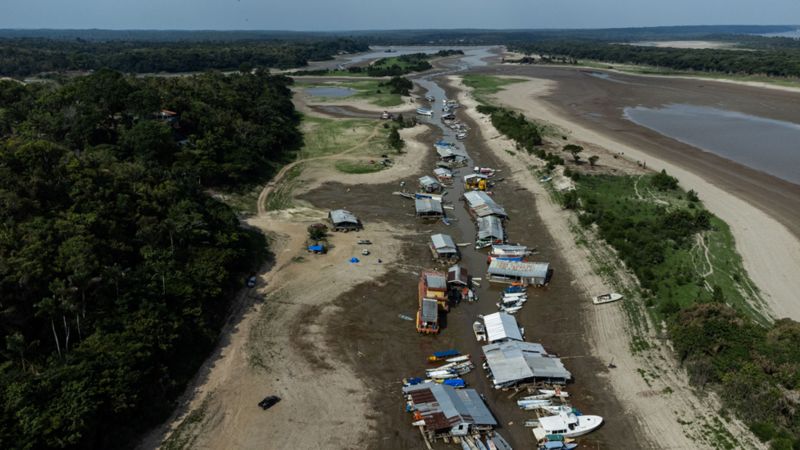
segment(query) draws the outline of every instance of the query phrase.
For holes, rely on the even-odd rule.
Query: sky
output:
[[[237,29],[319,31],[440,28],[594,28],[681,25],[748,24],[783,24],[800,22],[800,1],[795,0],[431,0],[0,0],[0,28],[204,29],[225,30]]]

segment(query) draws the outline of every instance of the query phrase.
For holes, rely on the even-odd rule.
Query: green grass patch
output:
[[[272,191],[267,200],[266,207],[267,211],[273,211],[291,208],[293,204],[292,192],[298,183],[297,179],[304,169],[304,164],[298,164],[290,169],[279,183],[279,185]]]
[[[221,200],[239,213],[248,214],[252,215],[257,213],[257,206],[258,198],[262,189],[262,186],[257,186],[252,189],[239,192],[226,192],[221,195]]]
[[[528,81],[523,78],[507,78],[487,75],[473,74],[469,74],[462,77],[464,84],[472,89],[474,97],[478,102],[487,104],[487,96],[500,92],[505,86],[513,84]]]
[[[383,170],[384,166],[378,163],[371,163],[368,161],[359,161],[341,160],[335,162],[335,168],[341,172],[351,174],[361,174],[377,172]]]
[[[376,121],[363,119],[330,119],[304,115],[302,127],[304,135],[304,144],[298,154],[298,160],[337,154],[362,143],[368,140],[368,144],[363,147],[364,151],[376,156],[384,153],[387,149],[386,141],[390,130],[381,128],[379,132],[370,138],[376,125]]]
[[[732,234],[724,222],[707,212],[699,202],[690,202],[685,192],[679,189],[660,190],[657,181],[662,174],[641,177],[629,176],[584,176],[577,179],[576,191],[580,200],[581,224],[597,224],[600,235],[614,248],[650,294],[648,301],[653,310],[663,318],[697,303],[723,301],[735,309],[762,323],[767,321],[760,308],[762,302],[744,270],[740,255],[736,252]]]

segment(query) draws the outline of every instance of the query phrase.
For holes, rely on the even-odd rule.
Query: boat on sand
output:
[[[608,293],[593,297],[592,301],[596,305],[614,302],[622,299],[624,297],[618,293]]]

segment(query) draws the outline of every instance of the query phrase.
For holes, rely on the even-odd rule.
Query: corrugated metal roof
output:
[[[484,316],[484,321],[486,330],[487,340],[490,343],[503,340],[512,340],[523,341],[522,334],[514,317],[504,312],[499,312]]]
[[[431,240],[434,247],[438,253],[457,253],[457,248],[453,240],[449,235],[443,234],[435,234],[431,236]]]
[[[449,178],[452,177],[452,173],[450,170],[443,168],[435,168],[433,172],[436,176]]]
[[[422,302],[422,308],[421,317],[424,322],[429,322],[433,323],[438,321],[438,302],[434,299],[430,299],[424,298]]]
[[[440,186],[438,185],[440,185],[439,181],[432,177],[427,175],[426,175],[419,178],[419,184],[424,187]]]
[[[470,191],[464,193],[464,197],[470,207],[478,217],[482,217],[490,215],[496,215],[503,218],[507,217],[506,211],[487,194],[481,191]]]
[[[565,369],[560,359],[547,356],[544,349],[540,344],[515,341],[509,341],[501,343],[487,345],[482,348],[493,377],[494,382],[496,386],[520,382],[531,379],[551,379],[566,381],[571,379],[571,373]]]
[[[487,176],[483,174],[468,174],[470,175],[465,175],[463,178],[465,183],[472,179],[478,178],[479,179],[488,179],[488,176]]]
[[[492,238],[502,240],[505,238],[501,219],[493,215],[489,216],[481,217],[477,218],[478,230],[478,239],[483,240]]]
[[[425,283],[428,288],[435,289],[446,289],[446,277],[443,273],[439,272],[424,272]]]
[[[491,262],[488,271],[489,274],[513,277],[519,277],[541,279],[545,279],[549,268],[549,263],[500,260],[495,258]]]
[[[347,210],[341,209],[330,211],[329,216],[334,224],[343,223],[353,223],[358,224],[359,222],[356,216]]]
[[[440,201],[430,198],[415,198],[415,207],[418,214],[427,214],[434,213],[443,214],[442,206]]]
[[[484,426],[496,426],[497,422],[480,396],[474,389],[463,389],[457,390],[450,386],[432,382],[428,382],[403,388],[404,393],[410,395],[415,408],[423,417],[428,428],[434,430],[441,430],[450,428],[461,423]]]

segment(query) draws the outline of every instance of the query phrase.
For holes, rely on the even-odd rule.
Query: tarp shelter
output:
[[[488,276],[490,281],[505,282],[520,282],[524,285],[543,285],[547,282],[547,278],[549,270],[549,263],[512,261],[493,258],[490,263],[488,270]]]
[[[416,198],[415,203],[416,215],[419,217],[442,217],[444,213],[442,206],[441,201],[431,198]]]
[[[426,192],[432,192],[439,191],[442,187],[438,180],[428,175],[426,175],[419,178],[419,182],[420,188]]]
[[[511,340],[518,341],[523,341],[522,333],[514,317],[504,312],[499,312],[484,316],[483,320],[485,325],[487,340],[489,344]]]
[[[501,218],[506,218],[508,217],[504,209],[499,205],[487,194],[481,191],[468,191],[463,194],[468,206],[475,216],[480,217],[495,215]]]
[[[447,285],[452,285],[469,286],[469,275],[467,269],[457,264],[452,266],[448,269],[447,280]]]
[[[457,389],[448,385],[428,382],[402,388],[404,394],[409,396],[416,416],[425,422],[425,430],[440,434],[448,433],[459,434],[465,434],[474,429],[490,429],[497,426],[497,422],[481,397],[474,389]]]
[[[547,355],[542,344],[517,341],[507,341],[487,345],[482,348],[495,387],[499,388],[511,386],[524,382],[541,381],[563,384],[571,379],[571,373],[567,371],[560,359]]]
[[[343,209],[336,210],[329,211],[329,218],[335,231],[344,231],[357,230],[363,227],[360,221],[355,215],[348,211]]]
[[[431,236],[431,247],[433,251],[438,258],[450,258],[458,256],[458,250],[453,240],[449,235],[443,234],[435,234]]]

